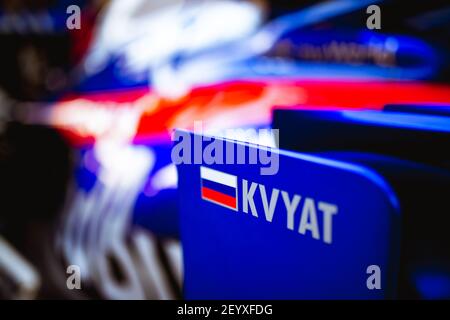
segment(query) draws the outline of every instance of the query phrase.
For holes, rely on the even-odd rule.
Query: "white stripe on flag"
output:
[[[225,185],[235,188],[237,187],[237,176],[236,176],[218,171],[213,169],[201,166],[200,168],[201,178]]]

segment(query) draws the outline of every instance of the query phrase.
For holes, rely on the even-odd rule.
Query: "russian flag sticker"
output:
[[[201,187],[202,199],[209,201],[214,203],[237,211],[237,176],[226,173],[209,168],[201,166],[200,168],[201,182]]]

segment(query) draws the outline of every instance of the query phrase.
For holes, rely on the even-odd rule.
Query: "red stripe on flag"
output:
[[[226,206],[236,209],[236,198],[216,191],[205,187],[202,187],[202,198],[217,202]]]

